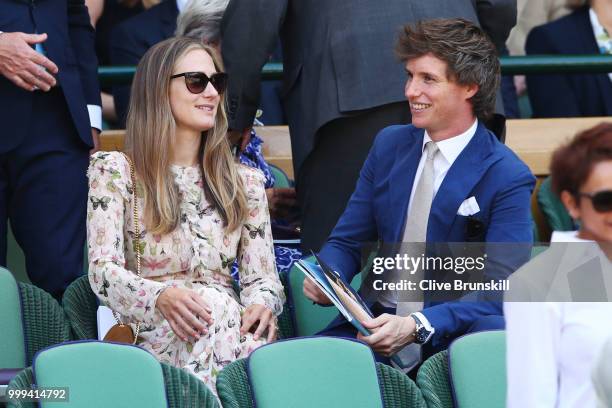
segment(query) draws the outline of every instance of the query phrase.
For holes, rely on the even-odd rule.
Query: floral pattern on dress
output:
[[[93,290],[104,304],[121,314],[124,320],[132,323],[143,322],[138,344],[152,353],[160,360],[184,369],[200,378],[216,393],[215,383],[218,372],[226,365],[238,358],[246,357],[253,349],[265,343],[264,339],[255,341],[250,333],[240,337],[241,315],[245,308],[254,304],[264,305],[278,315],[282,312],[284,293],[276,269],[263,175],[259,171],[237,164],[246,191],[248,204],[248,217],[242,226],[231,232],[227,231],[217,210],[207,200],[204,193],[201,168],[172,166],[171,171],[179,190],[181,217],[179,224],[173,232],[165,235],[152,234],[146,230],[142,217],[144,196],[140,185],[133,187],[128,162],[123,154],[116,152],[98,152],[92,158],[88,172],[89,188],[87,219],[89,266],[89,280]],[[213,322],[207,334],[192,343],[181,341],[173,332],[169,324],[155,307],[157,297],[168,286],[192,289],[202,296],[212,309]],[[234,259],[238,259],[241,289],[239,298],[233,290],[230,270]],[[140,226],[137,246],[133,215],[132,191],[136,188]],[[141,277],[136,276],[136,250],[141,254]]]

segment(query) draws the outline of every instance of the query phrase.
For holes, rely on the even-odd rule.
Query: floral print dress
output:
[[[224,366],[237,359],[245,357],[255,348],[265,343],[264,339],[255,341],[250,333],[240,337],[241,314],[247,306],[255,304],[265,305],[277,316],[281,313],[284,300],[283,288],[276,272],[272,240],[263,175],[257,170],[237,164],[246,190],[249,212],[244,225],[232,232],[226,231],[219,213],[204,196],[201,168],[171,166],[180,197],[181,220],[174,232],[164,235],[151,234],[147,231],[142,218],[144,197],[140,185],[136,186],[140,224],[139,245],[134,241],[135,233],[133,218],[133,188],[128,161],[121,152],[98,152],[92,158],[89,169],[89,193],[87,217],[89,267],[89,281],[94,291],[102,302],[118,313],[135,328],[135,322],[142,322],[138,344],[162,361],[184,369],[200,378],[216,394],[215,382],[217,374]],[[169,324],[155,307],[157,296],[169,286],[192,289],[201,295],[211,308],[213,321],[207,334],[192,342],[185,342],[175,335]],[[241,289],[239,297],[235,293],[230,272],[231,264],[238,259]],[[136,275],[135,250],[141,253],[141,278]]]

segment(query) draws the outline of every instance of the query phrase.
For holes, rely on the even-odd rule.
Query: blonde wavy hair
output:
[[[222,62],[215,50],[197,40],[184,37],[174,37],[157,44],[146,52],[138,65],[131,88],[131,95],[127,118],[125,151],[133,160],[136,174],[144,192],[144,221],[148,231],[157,234],[164,234],[173,231],[180,222],[179,192],[170,169],[171,153],[175,138],[176,123],[172,113],[169,98],[171,76],[178,61],[191,50],[202,49],[210,55],[218,73],[223,71]],[[228,231],[233,231],[245,221],[248,209],[245,189],[232,154],[226,133],[228,125],[225,106],[225,98],[222,94],[216,115],[214,128],[202,133],[202,142],[200,146],[199,160],[203,173],[205,195],[220,214]]]

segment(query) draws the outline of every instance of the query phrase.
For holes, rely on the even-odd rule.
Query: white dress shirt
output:
[[[190,1],[191,0],[176,0],[177,8],[179,12],[179,13],[183,11],[186,6]]]
[[[503,304],[506,321],[507,365],[507,408],[591,408],[596,406],[596,398],[591,379],[591,372],[598,356],[607,339],[612,336],[612,302],[559,302],[555,301],[513,302],[508,301]],[[610,286],[612,276],[612,265],[597,245],[589,246],[590,258],[594,254],[600,261],[606,287]],[[561,262],[561,268],[576,266],[586,258],[581,256],[575,257],[567,256]],[[577,237],[575,232],[556,235],[565,242],[586,242]],[[529,279],[528,275],[534,276],[538,271],[527,269],[529,264],[514,274],[523,274],[522,278]],[[582,251],[576,244],[569,244],[567,252]],[[553,296],[565,296],[558,286],[554,291]]]
[[[436,143],[440,153],[436,155],[434,161],[434,198],[448,171],[457,158],[475,135],[478,123],[476,119],[473,124],[465,132],[461,134]],[[409,214],[412,204],[415,191],[426,161],[427,156],[422,153],[413,182],[408,209]],[[421,151],[424,152],[425,144],[432,140],[425,130]]]

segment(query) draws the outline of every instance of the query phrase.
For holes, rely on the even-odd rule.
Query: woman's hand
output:
[[[275,340],[277,336],[277,320],[270,309],[265,306],[257,304],[255,304],[246,308],[242,316],[242,324],[240,330],[241,337],[244,335],[256,326],[253,337],[257,341],[261,335],[267,330],[267,342],[271,342]]]
[[[211,315],[212,310],[202,297],[192,290],[181,288],[167,287],[159,296],[157,300],[156,305],[162,315],[169,323],[172,329],[177,336],[184,341],[188,341],[189,338],[198,339],[204,334],[208,332],[207,326],[213,323]]]

